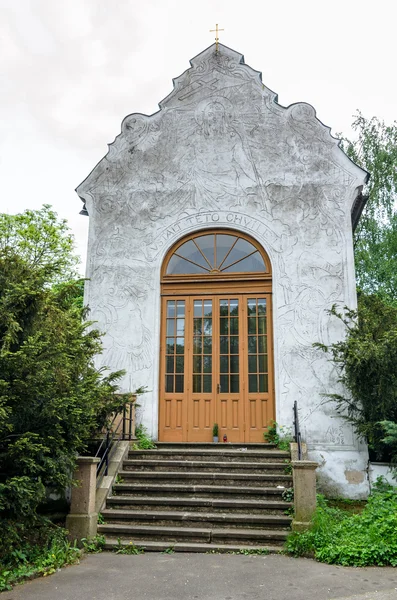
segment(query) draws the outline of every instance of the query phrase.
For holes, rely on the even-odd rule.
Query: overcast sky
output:
[[[327,3],[309,0],[200,0],[196,2],[189,0],[0,0],[0,211],[14,213],[51,203],[60,216],[67,218],[76,239],[76,248],[84,265],[89,218],[78,215],[82,205],[74,190],[107,151],[107,146],[119,132],[123,117],[133,112],[154,113],[157,109],[157,103],[172,90],[172,80],[189,67],[189,60],[215,41],[209,30],[217,24],[226,30],[220,34],[220,42],[244,54],[246,63],[262,73],[264,84],[279,94],[279,102],[284,105],[304,100],[315,107],[318,117],[335,132],[349,134],[353,115],[359,108],[367,118],[375,115],[390,122],[396,119],[397,93],[395,28],[397,13],[396,0],[333,0]]]

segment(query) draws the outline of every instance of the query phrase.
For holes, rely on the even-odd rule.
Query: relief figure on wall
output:
[[[313,382],[316,382],[316,394],[326,393],[331,378],[335,376],[335,369],[325,358],[323,353],[318,349],[313,347],[314,343],[330,344],[335,331],[333,318],[328,312],[334,302],[340,301],[343,288],[343,264],[336,258],[335,263],[328,262],[321,256],[304,251],[297,262],[297,277],[292,278],[301,283],[296,286],[290,286],[286,295],[289,299],[289,303],[282,307],[279,312],[279,321],[284,350],[281,357],[284,373],[283,388],[288,391],[291,385],[297,390],[298,394],[306,396],[306,404],[308,396],[313,396]],[[311,373],[311,378],[307,377],[308,369]]]
[[[133,381],[136,372],[146,369],[150,369],[152,365],[152,344],[151,333],[144,323],[142,308],[147,297],[147,292],[139,279],[131,268],[125,267],[116,267],[112,269],[108,267],[101,267],[93,278],[96,284],[101,286],[102,291],[98,301],[90,303],[91,315],[96,327],[105,334],[104,341],[104,351],[100,359],[102,365],[114,370],[123,370],[127,372],[124,382],[128,390],[134,389],[140,383]]]
[[[228,207],[240,206],[246,203],[248,197],[255,194],[259,182],[249,150],[233,123],[233,108],[231,102],[223,97],[216,97],[199,103],[196,109],[195,116],[197,126],[195,143],[189,145],[187,151],[180,159],[180,172],[184,173],[181,183],[193,191],[193,207],[213,208],[214,204],[220,208],[226,201]]]

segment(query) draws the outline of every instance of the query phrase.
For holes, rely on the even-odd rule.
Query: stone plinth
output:
[[[73,478],[78,482],[77,486],[72,488],[71,507],[70,513],[66,519],[66,528],[69,530],[69,539],[79,541],[83,538],[90,538],[95,536],[97,532],[97,523],[98,515],[95,509],[96,491],[96,469],[99,462],[99,458],[89,457],[78,457],[77,462],[77,467]]]
[[[301,531],[310,528],[311,524],[311,520],[316,507],[316,470],[318,465],[315,461],[302,460],[298,461],[292,461],[294,493],[294,519],[292,525],[293,531]]]

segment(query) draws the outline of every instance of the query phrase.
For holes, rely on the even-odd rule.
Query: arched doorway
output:
[[[170,249],[163,263],[161,278],[162,309],[161,314],[159,427],[159,441],[171,441],[208,442],[212,440],[212,426],[218,422],[220,440],[226,434],[228,442],[261,442],[265,428],[274,416],[273,354],[271,304],[272,277],[270,261],[262,247],[248,235],[232,230],[221,229],[200,231],[183,238]]]

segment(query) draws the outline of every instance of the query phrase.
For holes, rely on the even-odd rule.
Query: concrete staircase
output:
[[[119,473],[122,482],[113,485],[113,495],[107,498],[106,507],[102,512],[105,523],[98,526],[98,532],[106,537],[106,548],[111,549],[121,544],[127,546],[132,544],[147,551],[160,551],[211,552],[253,551],[264,548],[270,551],[280,551],[289,530],[291,518],[287,513],[292,504],[282,499],[283,489],[292,487],[292,478],[286,469],[290,453],[281,451],[270,444],[206,444],[158,443],[155,450],[132,450]]]

